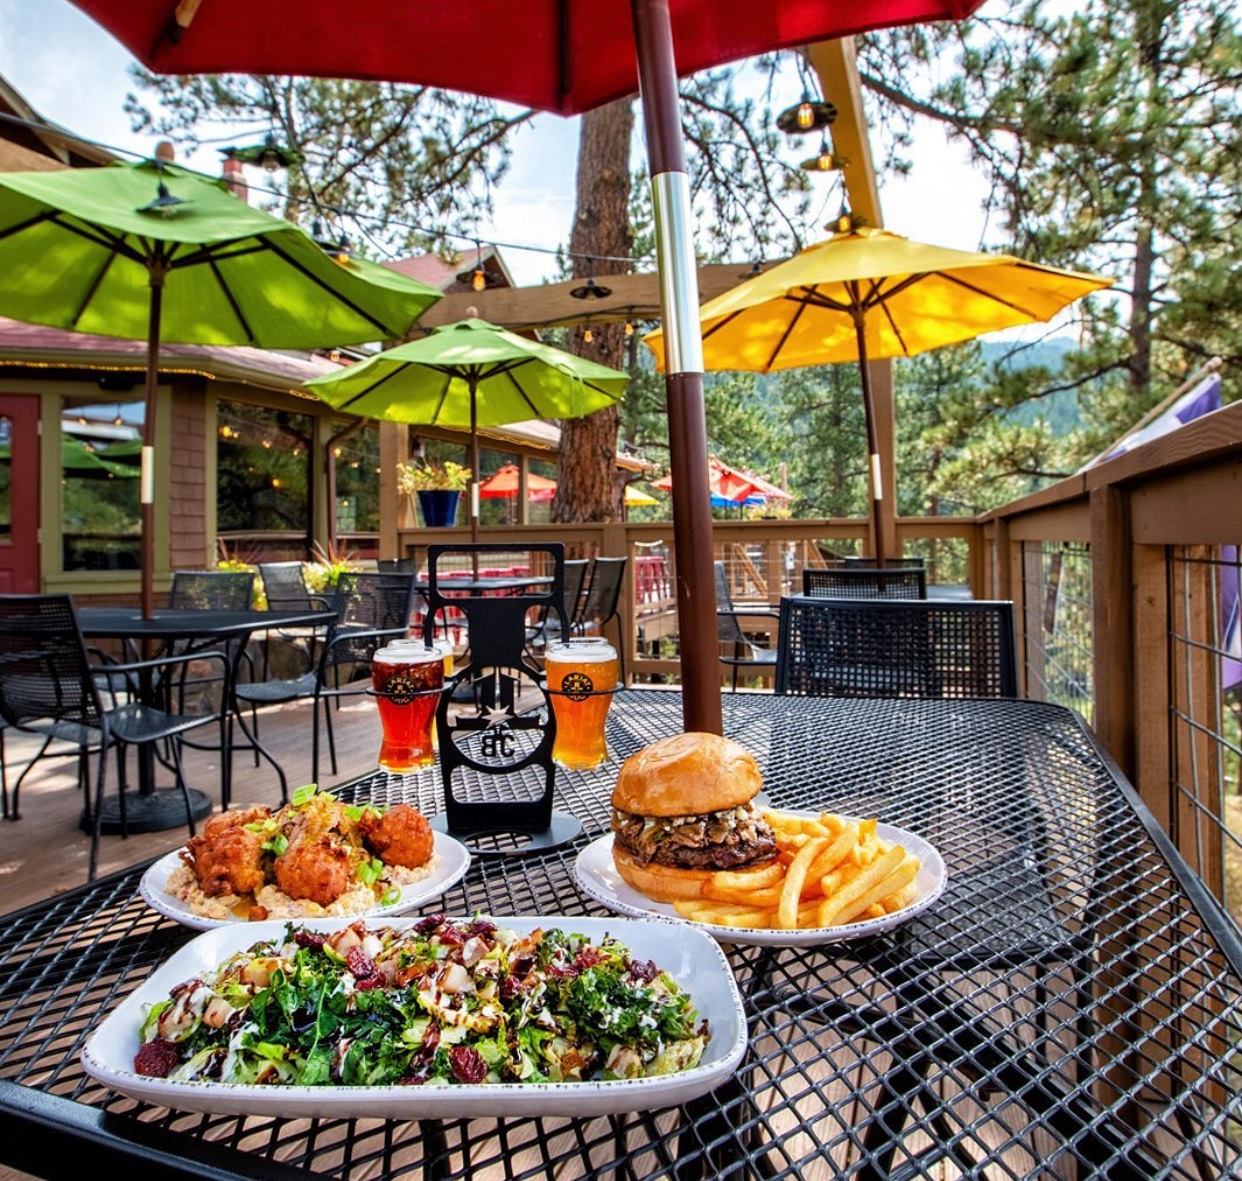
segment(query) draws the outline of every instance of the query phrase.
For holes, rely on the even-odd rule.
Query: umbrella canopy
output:
[[[624,504],[629,507],[649,507],[659,504],[659,500],[632,484],[626,484],[624,492]]]
[[[296,348],[320,347],[400,336],[440,294],[432,288],[372,264],[334,261],[301,229],[238,201],[224,183],[168,164],[147,162],[92,169],[0,174],[0,316],[100,335],[147,339],[146,396],[139,500],[142,525],[141,599],[144,616],[154,608],[154,449],[159,347],[161,342]]]
[[[509,499],[518,497],[520,489],[520,472],[516,464],[505,464],[479,485],[479,494],[481,499]],[[528,471],[526,483],[528,497],[532,502],[539,503],[549,501],[553,498],[557,487],[557,481]]]
[[[470,428],[474,481],[471,500],[472,536],[477,540],[478,527],[479,463],[478,428],[541,418],[578,418],[610,405],[620,398],[628,381],[627,374],[520,336],[482,320],[472,318],[437,328],[427,336],[375,355],[365,361],[306,383],[306,388],[338,410],[367,417],[421,425]]]
[[[860,0],[848,5],[826,0],[714,0],[603,0],[589,5],[558,0],[461,0],[453,4],[394,4],[386,0],[355,0],[349,17],[367,36],[341,37],[341,5],[327,0],[181,0],[74,0],[152,68],[167,73],[239,71],[371,78],[443,86],[566,113],[585,111],[617,97],[641,91],[663,321],[673,340],[666,380],[671,468],[680,478],[673,525],[685,728],[723,733],[716,623],[700,604],[713,601],[712,526],[705,486],[707,443],[690,185],[686,170],[677,75],[762,53],[904,23],[965,18],[982,0]]]
[[[563,114],[579,113],[637,91],[636,49],[631,0],[598,0],[590,4],[545,0],[516,4],[506,0],[460,0],[451,4],[392,3],[388,0],[353,0],[349,8],[350,25],[367,31],[365,37],[341,37],[341,6],[324,0],[227,0],[174,4],[167,0],[74,0],[150,68],[169,74],[241,72],[333,76],[408,82],[467,91]],[[678,72],[686,74],[748,56],[888,26],[967,17],[981,0],[857,0],[848,6],[828,2],[744,3],[739,0],[669,0]]]
[[[1012,255],[961,251],[915,242],[891,232],[864,228],[834,235],[705,304],[700,311],[706,369],[766,372],[800,366],[848,361],[860,363],[866,415],[877,558],[883,559],[878,509],[883,499],[868,360],[912,355],[1026,323],[1049,320],[1074,300],[1111,285],[1112,279],[1030,263]],[[658,330],[644,338],[663,367],[665,342]]]
[[[714,455],[709,460],[709,488],[712,507],[735,507],[739,505],[756,505],[765,503],[770,499],[791,500],[792,496],[788,492],[752,473],[725,464]],[[652,482],[652,487],[664,491],[672,491],[676,483],[671,474]]]

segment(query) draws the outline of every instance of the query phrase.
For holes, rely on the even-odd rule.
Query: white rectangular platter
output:
[[[743,1006],[730,967],[716,942],[707,934],[677,922],[568,916],[490,916],[497,925],[520,933],[556,927],[583,934],[596,943],[610,933],[628,947],[635,958],[652,960],[688,991],[700,1015],[710,1022],[711,1038],[699,1065],[688,1071],[650,1078],[556,1083],[350,1087],[258,1086],[197,1081],[179,1082],[136,1074],[132,1066],[146,1006],[166,997],[172,986],[216,967],[235,952],[283,933],[286,922],[240,923],[200,934],[157,969],[104,1020],[88,1039],[81,1057],[87,1073],[116,1091],[140,1100],[181,1110],[231,1115],[326,1118],[440,1119],[513,1116],[595,1116],[679,1105],[714,1089],[732,1075],[746,1051],[747,1033]],[[296,925],[320,932],[335,932],[355,919],[302,920]],[[369,920],[369,925],[404,929],[419,919]]]

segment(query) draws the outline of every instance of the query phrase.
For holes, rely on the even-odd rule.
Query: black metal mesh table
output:
[[[190,935],[142,906],[134,869],[8,917],[0,938],[4,977],[0,1014],[0,1158],[31,1171],[66,1175],[73,1162],[87,1159],[102,1176],[122,1162],[127,1176],[384,1177],[997,1177],[1222,1177],[1239,1169],[1238,1092],[1242,1083],[1242,961],[1236,928],[1220,914],[1071,714],[1055,707],[1023,702],[830,701],[737,694],[726,701],[726,729],[760,756],[773,802],[872,813],[922,833],[942,850],[951,874],[947,892],[931,912],[888,936],[822,950],[736,950],[731,957],[750,1012],[751,1050],[733,1082],[689,1108],[647,1111],[610,1119],[419,1122],[270,1120],[178,1114],[112,1096],[83,1076],[77,1054],[93,1023]],[[571,846],[527,859],[481,858],[442,904],[453,912],[584,914],[598,911],[573,885]],[[610,744],[617,759],[679,726],[680,702],[674,693],[619,693],[610,716]],[[606,827],[612,769],[558,777],[559,803],[583,819],[588,840]],[[428,811],[438,808],[436,776],[405,780],[409,796]],[[346,788],[350,795],[394,798],[398,787],[377,777]]]

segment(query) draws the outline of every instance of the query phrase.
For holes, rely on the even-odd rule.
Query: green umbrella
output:
[[[160,341],[276,348],[314,348],[400,337],[439,294],[435,289],[373,264],[331,257],[303,230],[237,200],[224,182],[153,161],[102,168],[0,175],[0,315],[76,331],[148,340],[142,474],[142,606],[146,615],[152,608],[155,401]]]
[[[437,328],[425,337],[379,353],[368,360],[306,383],[307,388],[335,408],[366,417],[415,424],[470,429],[472,457],[471,516],[472,540],[478,539],[479,427],[500,425],[537,418],[576,418],[604,408],[619,400],[629,379],[626,374],[523,337],[479,319],[468,319]]]

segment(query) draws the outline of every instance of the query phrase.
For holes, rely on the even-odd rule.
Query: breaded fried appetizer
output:
[[[423,866],[432,855],[434,840],[430,825],[421,812],[407,804],[395,804],[381,814],[369,809],[363,813],[359,823],[365,845],[383,862],[413,869]]]
[[[244,825],[263,821],[270,813],[266,807],[226,812],[210,817],[204,825],[203,832],[190,840],[182,856],[193,872],[203,893],[209,897],[250,893],[261,889],[265,881],[262,864],[264,835],[248,830]]]
[[[274,860],[273,868],[277,884],[284,893],[296,900],[308,900],[328,907],[350,888],[353,876],[356,854],[326,838],[303,838],[290,843],[284,854]]]

